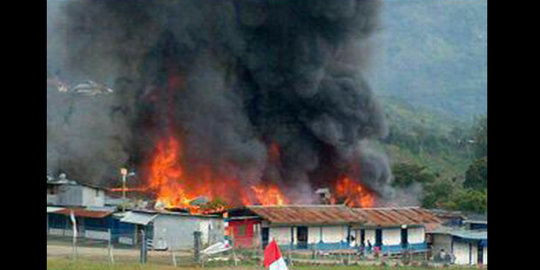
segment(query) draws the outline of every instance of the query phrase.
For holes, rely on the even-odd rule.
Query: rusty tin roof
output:
[[[276,225],[291,225],[295,224],[316,225],[327,225],[350,224],[369,226],[378,226],[383,227],[407,225],[423,225],[427,223],[440,223],[440,220],[425,210],[417,207],[389,208],[352,208],[342,205],[286,205],[284,206],[247,206],[247,208],[270,223]]]
[[[364,224],[368,226],[381,226],[412,225],[437,224],[442,222],[440,220],[428,211],[418,207],[390,207],[386,208],[356,208],[352,210],[363,216]]]
[[[287,205],[285,206],[247,206],[248,209],[272,224],[344,224],[357,222],[360,216],[350,208],[343,205]]]

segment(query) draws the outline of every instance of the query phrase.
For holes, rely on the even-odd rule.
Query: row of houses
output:
[[[247,248],[255,246],[264,246],[274,238],[283,250],[353,250],[371,247],[385,254],[398,254],[405,251],[414,252],[437,252],[442,250],[453,255],[457,264],[487,264],[487,221],[469,219],[457,213],[430,211],[417,207],[359,208],[352,208],[342,205],[297,205],[275,206],[247,206],[231,210],[219,215],[196,215],[185,212],[176,212],[163,210],[133,209],[123,212],[106,196],[106,189],[80,184],[65,178],[47,182],[47,235],[71,236],[73,232],[70,217],[72,212],[76,219],[78,237],[109,241],[113,243],[136,246],[141,240],[141,232],[145,233],[147,240],[154,249],[186,250],[194,248],[195,231],[200,232],[203,245],[208,245],[228,239],[238,248]]]

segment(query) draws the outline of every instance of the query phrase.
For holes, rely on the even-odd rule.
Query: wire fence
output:
[[[114,263],[142,263],[181,266],[193,266],[197,265],[203,267],[250,265],[256,267],[262,266],[264,254],[263,243],[258,237],[239,237],[228,240],[232,249],[211,255],[205,255],[202,251],[209,246],[196,241],[193,247],[181,250],[162,249],[158,250],[154,248],[154,243],[146,236],[144,231],[122,230],[115,230],[87,227],[82,230],[78,231],[75,238],[72,228],[60,228],[48,227],[47,232],[47,258],[63,258],[77,260],[87,260]],[[345,249],[319,250],[312,246],[311,248],[301,249],[294,249],[282,248],[282,254],[288,265],[401,265],[424,266],[436,264],[428,252],[415,253],[406,251],[398,254],[381,253],[375,250]]]

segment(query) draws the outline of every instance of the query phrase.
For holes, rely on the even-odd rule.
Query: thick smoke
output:
[[[386,135],[387,128],[380,108],[363,74],[369,63],[370,37],[379,27],[380,0],[307,1],[259,0],[202,1],[198,0],[165,1],[121,0],[113,1],[50,1],[49,10],[48,72],[70,82],[89,79],[105,83],[116,91],[111,97],[68,97],[60,93],[51,93],[48,102],[48,165],[51,170],[68,170],[84,181],[100,182],[115,176],[114,169],[124,165],[141,167],[154,150],[157,140],[173,134],[182,137],[189,171],[197,171],[199,167],[211,167],[215,174],[225,173],[246,182],[272,182],[290,187],[286,191],[299,202],[310,202],[313,188],[328,186],[328,182],[344,174],[359,180],[382,197],[389,197],[392,193],[389,184],[391,174],[386,157],[366,146],[366,141]],[[277,147],[278,159],[271,158],[271,147]]]

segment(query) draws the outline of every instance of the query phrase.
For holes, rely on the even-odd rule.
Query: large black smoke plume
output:
[[[278,0],[224,0],[132,1],[78,0],[78,1],[48,1],[48,75],[72,83],[89,79],[105,84],[116,91],[111,96],[75,97],[49,89],[48,112],[48,163],[50,171],[67,170],[69,176],[83,181],[104,182],[116,175],[119,167],[128,165],[136,168],[148,160],[158,139],[175,133],[184,137],[185,155],[190,162],[188,170],[195,170],[199,166],[210,166],[216,173],[225,172],[247,182],[272,182],[291,187],[285,190],[298,202],[309,202],[313,188],[327,186],[327,182],[345,174],[359,180],[381,197],[389,197],[392,193],[389,187],[390,173],[385,156],[369,148],[368,141],[385,135],[387,128],[380,108],[363,74],[369,63],[370,35],[379,29],[380,0],[312,0],[308,1]],[[270,158],[269,149],[277,145],[280,160]]]

